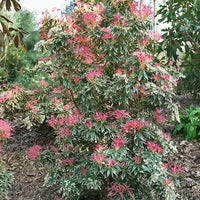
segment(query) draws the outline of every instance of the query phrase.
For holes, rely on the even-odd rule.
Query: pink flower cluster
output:
[[[33,101],[28,101],[26,104],[26,106],[27,110],[34,109],[35,105],[36,106],[38,102],[38,100],[31,100]]]
[[[56,94],[54,93],[58,93],[62,91],[64,87],[64,85],[62,85],[62,86],[54,88],[51,93],[51,95]]]
[[[94,123],[92,123],[92,120],[85,120],[85,125],[91,130],[92,127],[94,127]]]
[[[140,156],[136,156],[133,158],[136,163],[139,164],[141,162],[141,158],[143,157]]]
[[[104,154],[96,154],[96,153],[92,155],[92,159],[98,163],[98,165],[101,165],[104,160],[105,156]]]
[[[174,165],[171,169],[170,171],[173,173],[173,176],[177,176],[179,173],[180,172],[185,170],[180,166],[178,165],[180,164],[174,163]]]
[[[107,27],[102,27],[101,30],[107,33],[110,33],[111,31],[110,27],[105,28]]]
[[[99,153],[102,152],[104,145],[98,144],[93,148]]]
[[[104,6],[101,2],[100,4],[98,4],[93,7],[93,11],[98,14],[103,14],[104,11],[106,7],[105,8],[105,4]]]
[[[114,111],[110,111],[110,115],[116,118],[116,120],[118,120],[124,118],[129,118],[130,117],[129,112],[127,112],[124,110],[115,110],[114,108]]]
[[[11,100],[15,98],[19,93],[20,95],[20,92],[23,92],[23,88],[19,87],[21,86],[15,85],[14,88],[10,89],[5,95],[0,96],[0,103],[3,103],[7,100]]]
[[[157,73],[153,75],[153,79],[157,81],[159,81],[162,76],[158,73]]]
[[[68,104],[64,105],[64,110],[68,110],[73,107],[71,106],[73,105],[70,101]]]
[[[39,61],[46,61],[51,59],[51,56],[46,57],[40,58],[39,57]]]
[[[101,72],[91,71],[89,72],[84,76],[93,83],[96,83],[97,79],[95,78],[101,75],[103,74]]]
[[[141,63],[149,63],[153,58],[151,54],[147,53],[145,53],[141,50],[137,50],[134,52],[132,53],[137,56],[137,57]]]
[[[52,100],[52,104],[56,107],[57,107],[62,104],[63,100],[62,98],[58,99],[56,97],[52,97],[51,100]]]
[[[142,40],[143,47],[144,46],[146,46],[149,41],[150,41],[152,40],[148,37]]]
[[[79,165],[82,169],[82,170],[81,174],[85,176],[86,176],[87,168],[84,168],[80,163]]]
[[[124,145],[128,142],[125,142],[125,138],[115,138],[114,140],[113,138],[115,150],[118,151],[118,149],[122,146],[126,146]]]
[[[28,156],[35,160],[40,154],[40,150],[43,148],[39,145],[35,145],[29,148],[29,152]]]
[[[112,39],[116,37],[113,33],[106,33],[100,38],[105,39]]]
[[[49,82],[48,84],[45,80],[40,80],[39,82],[42,86],[47,87],[49,86]]]
[[[103,19],[101,15],[96,14],[92,12],[87,12],[83,13],[83,20],[86,25],[92,30],[97,26],[99,25],[102,19]]]
[[[83,119],[84,113],[81,112],[77,109],[73,109],[70,114],[64,116],[59,118],[57,118],[53,115],[52,114],[48,122],[50,126],[52,126],[56,131],[57,129],[57,131],[66,126],[74,126],[79,122],[82,117]],[[67,105],[70,106],[70,105],[71,104]]]
[[[115,70],[115,73],[120,74],[124,74],[128,72],[126,71],[128,70],[119,68]]]
[[[170,138],[172,137],[168,134],[170,133],[162,133],[163,136],[168,140],[172,139]]]
[[[63,127],[65,128],[60,128],[59,131],[60,134],[59,137],[63,138],[68,136],[71,135],[72,130],[70,128],[69,130],[67,126]]]
[[[163,152],[164,148],[163,150],[162,147],[161,147],[155,142],[149,142],[145,143],[151,150],[153,153],[158,152],[159,153]]]
[[[84,13],[89,11],[99,15],[99,14],[103,14],[103,13],[105,9],[105,5],[101,4],[103,3],[97,4],[96,5],[92,7],[90,4],[86,3],[82,3],[81,1],[77,1],[76,4],[75,10],[78,10],[79,12]]]
[[[67,163],[71,166],[73,166],[73,164],[76,158],[74,157],[69,158],[67,159],[69,160],[61,159],[62,163]]]
[[[134,3],[130,4],[131,9],[130,9],[134,17],[135,18],[143,22],[144,21],[150,16],[153,14],[153,10],[152,12],[151,7],[143,4],[142,3],[141,8],[138,8],[138,2],[132,2]]]
[[[87,43],[89,47],[94,47],[95,43],[93,42],[92,38],[87,37],[87,35],[79,36],[76,35],[72,38],[75,40],[73,41],[83,45]]]
[[[165,116],[163,115],[161,115],[163,111],[164,110],[160,110],[159,108],[156,108],[156,111],[152,111],[153,116],[151,117],[154,119],[156,119],[156,121],[162,123],[160,122],[165,122],[166,120]]]
[[[151,39],[152,40],[156,41],[162,39],[162,35],[159,33],[153,30],[151,30],[147,32],[147,34]]]
[[[123,194],[127,192],[132,196],[132,192],[131,191],[135,189],[133,188],[131,188],[130,185],[127,185],[123,184],[123,185],[119,183],[114,183],[113,185],[112,183],[110,188],[106,188],[109,192],[107,196],[109,197],[110,196],[114,196],[118,194],[119,194],[122,200],[124,199],[124,195]]]
[[[174,177],[179,175],[180,172],[185,170],[183,169],[185,168],[182,168],[179,164],[175,163],[173,163],[173,165],[170,170],[172,173]],[[171,166],[171,164],[169,163],[165,163],[164,162],[163,167],[166,168],[169,166]]]
[[[144,96],[149,94],[149,91],[146,91],[146,86],[145,85],[141,85],[135,84],[135,88],[136,87],[138,91],[136,94],[136,91],[133,95],[137,97],[137,96],[144,97]]]
[[[51,117],[48,122],[50,126],[51,126],[55,129],[58,129],[65,124],[66,124],[67,118],[68,117],[57,118],[53,115],[51,115]]]
[[[88,46],[86,46],[78,44],[74,49],[74,53],[76,57],[80,59],[80,57],[82,58],[84,63],[90,64],[95,60],[95,56],[92,52],[90,47]]]
[[[104,123],[107,118],[109,117],[108,113],[96,112],[94,116],[93,114],[94,119],[98,121],[101,121],[101,123]]]
[[[120,27],[122,23],[123,26],[124,25],[126,25],[124,24],[128,21],[127,20],[122,18],[124,17],[120,14],[117,14],[113,15],[115,22],[114,20],[112,24]]]
[[[156,73],[157,74],[153,75],[153,79],[156,80],[160,85],[160,80],[164,80],[163,86],[167,88],[169,88],[169,84],[171,83],[175,83],[174,84],[178,81],[177,80],[173,78],[170,74],[166,73],[162,74]]]
[[[172,182],[171,178],[165,178],[167,179],[163,181],[163,185],[168,185],[172,183],[173,181]]]
[[[130,9],[133,14],[134,14],[135,16],[138,11],[138,7],[137,9],[138,5],[138,2],[134,1],[134,2],[130,4],[131,9]]]
[[[2,87],[6,88],[5,89],[9,88],[10,84],[2,84]]]
[[[72,81],[77,82],[79,82],[81,79],[81,77],[77,76],[73,78]]]
[[[11,129],[11,124],[5,121],[1,120],[0,121],[0,140],[4,140],[4,139],[12,137],[11,136],[11,132],[12,128]]]
[[[107,158],[104,160],[108,163],[106,164],[105,165],[109,167],[113,166],[118,163],[120,163],[112,158]]]
[[[174,61],[172,59],[169,63],[169,65],[173,65],[174,63]]]
[[[149,125],[149,122],[147,121],[143,118],[144,119],[138,119],[127,121],[126,124],[123,124],[123,129],[125,132],[134,133],[135,133],[140,130],[144,127]]]

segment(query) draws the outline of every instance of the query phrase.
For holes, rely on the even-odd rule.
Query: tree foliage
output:
[[[25,78],[27,74],[25,68],[33,68],[33,67],[37,62],[39,58],[39,54],[38,52],[34,50],[34,46],[39,39],[39,32],[37,24],[33,13],[27,10],[21,10],[13,14],[11,20],[13,23],[13,28],[16,29],[20,29],[20,27],[23,27],[23,32],[26,33],[23,37],[24,42],[27,48],[26,50],[23,46],[19,44],[18,49],[16,46],[13,40],[7,42],[6,49],[3,54],[4,56],[4,60],[3,58],[1,62],[0,61],[2,70],[1,69],[2,76],[1,81],[5,81],[12,82],[16,80],[17,77],[20,82],[19,77],[23,76]],[[19,70],[25,72],[19,76],[16,76],[20,74]]]
[[[37,63],[39,55],[34,49],[35,44],[39,41],[39,28],[35,18],[34,13],[27,10],[22,10],[20,11],[15,13],[12,19],[13,19],[14,25],[16,28],[21,27],[23,27],[23,30],[28,33],[24,35],[24,41],[26,45],[27,49],[27,54],[26,52],[28,64],[27,62],[26,64],[30,65],[34,65]]]
[[[0,22],[1,26],[0,31],[0,46],[1,48],[5,48],[6,46],[6,40],[10,41],[14,41],[14,44],[18,49],[20,42],[22,46],[26,47],[25,43],[23,39],[23,33],[24,33],[22,28],[18,28],[18,29],[12,27],[7,24],[12,24],[12,21],[5,16],[4,14],[0,14]],[[15,11],[19,11],[21,8],[20,3],[19,5],[18,0],[2,0],[0,4],[0,11],[5,7],[7,11],[10,11],[12,6],[14,7]]]
[[[166,3],[160,6],[160,9],[157,14],[161,16],[159,22],[161,22],[168,26],[167,28],[163,29],[164,33],[160,51],[166,50],[168,55],[169,59],[173,58],[176,62],[180,58],[180,54],[183,57],[181,67],[184,67],[184,73],[186,76],[186,80],[181,83],[184,88],[192,92],[196,95],[199,91],[200,83],[200,72],[199,68],[200,62],[200,0],[167,0]]]
[[[169,24],[169,27],[163,30],[165,32],[163,35],[164,39],[162,45],[167,48],[167,55],[177,60],[178,56],[178,50],[183,53],[183,51],[189,56],[195,53],[200,54],[199,44],[200,40],[200,1],[196,0],[168,0],[165,4],[160,6],[160,10],[156,13],[161,15],[161,19],[159,19],[159,22],[163,22],[165,24]]]

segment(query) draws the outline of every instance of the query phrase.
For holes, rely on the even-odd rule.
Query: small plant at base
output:
[[[190,108],[180,112],[180,118],[181,122],[179,124],[178,121],[174,127],[173,134],[176,135],[177,133],[182,134],[186,137],[186,140],[191,140],[200,136],[200,107],[196,107],[193,105],[191,105]]]

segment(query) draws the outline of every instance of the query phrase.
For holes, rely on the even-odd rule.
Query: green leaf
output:
[[[187,26],[185,25],[186,26],[181,26],[180,29],[180,31],[186,31],[187,30]]]
[[[141,70],[138,76],[138,80],[141,81],[143,75]]]
[[[196,127],[194,126],[189,126],[187,130],[187,133],[186,140],[190,140],[194,138],[195,138],[196,134]]]

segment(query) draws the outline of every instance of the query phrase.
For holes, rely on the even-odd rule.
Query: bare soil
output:
[[[14,180],[8,196],[8,200],[53,200],[60,196],[58,187],[48,187],[44,186],[44,178],[49,166],[35,167],[33,161],[27,158],[27,150],[32,146],[38,144],[43,146],[49,144],[53,144],[53,137],[51,138],[47,137],[47,135],[43,133],[39,133],[27,128],[25,124],[18,121],[13,123],[13,138],[4,148],[4,153],[3,158],[6,163],[8,168],[12,173],[14,177]],[[172,163],[177,163],[181,165],[185,170],[179,179],[181,184],[179,188],[176,188],[180,196],[176,199],[185,200],[200,200],[200,195],[198,192],[200,189],[200,138],[192,141],[186,141],[183,136],[179,136],[174,138],[174,140],[178,150],[178,154],[174,155],[166,161]],[[179,109],[183,110],[190,107],[190,105],[194,105],[200,107],[200,100],[194,100],[188,95],[177,96],[177,99],[180,103],[181,108]],[[164,129],[170,133],[172,129],[173,125],[172,123],[166,123]]]

